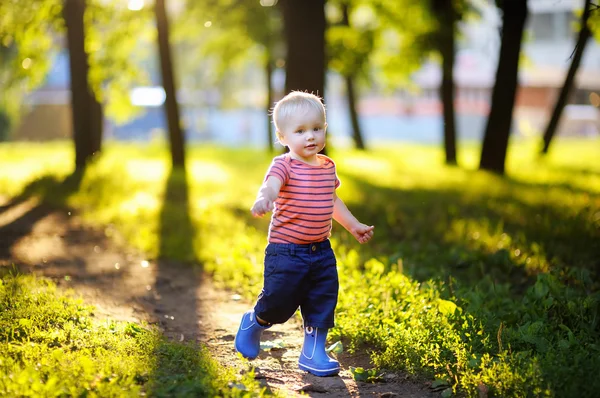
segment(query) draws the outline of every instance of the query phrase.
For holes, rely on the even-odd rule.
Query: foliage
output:
[[[85,305],[79,300],[59,292],[54,284],[48,280],[8,273],[4,273],[0,280],[0,396],[90,396],[115,397],[148,395],[157,397],[168,396],[259,396],[263,393],[250,375],[240,381],[248,391],[228,387],[229,382],[235,380],[233,371],[220,368],[209,357],[206,348],[192,344],[179,344],[167,341],[159,331],[144,325],[123,322],[103,321],[95,318],[93,308]]]
[[[42,83],[52,63],[54,50],[53,46],[54,34],[56,30],[56,22],[61,9],[59,0],[5,0],[0,3],[0,86],[3,92],[0,102],[0,117],[2,121],[0,127],[0,140],[2,135],[7,135],[11,125],[15,124],[21,115],[25,94]]]
[[[245,79],[239,74],[241,68],[254,67],[262,73],[267,62],[272,63],[278,58],[282,57],[282,27],[277,7],[262,6],[261,2],[253,0],[186,1],[185,11],[174,17],[173,32],[174,49],[177,53],[178,67],[186,77],[186,87],[206,90],[217,86],[225,104],[237,102],[245,105],[251,103],[263,105],[264,101],[255,101],[250,98],[232,98],[239,86],[239,79]]]
[[[153,47],[155,31],[151,12],[147,8],[137,11],[128,10],[125,2],[117,0],[104,1],[94,0],[87,2],[85,19],[86,33],[86,51],[89,55],[90,69],[88,78],[98,100],[106,106],[105,114],[117,122],[125,122],[141,111],[133,106],[129,98],[129,90],[135,86],[147,84],[149,79],[144,72],[148,57],[153,54],[147,51]],[[0,109],[4,109],[14,123],[21,112],[24,96],[44,82],[53,60],[53,54],[62,51],[60,38],[65,28],[62,16],[62,0],[10,0],[0,2],[0,83],[6,95],[0,101]]]
[[[105,105],[105,114],[118,123],[126,122],[141,112],[141,108],[137,108],[131,102],[129,95],[130,90],[136,86],[147,85],[150,81],[147,70],[152,70],[153,61],[149,62],[155,56],[156,40],[156,30],[151,7],[145,7],[139,10],[129,10],[126,6],[126,2],[119,0],[95,0],[89,2],[85,17],[86,29],[86,41],[85,46],[90,60],[89,81],[99,102]]]
[[[597,140],[557,141],[557,150],[541,163],[534,155],[535,142],[513,142],[507,163],[511,179],[477,171],[478,146],[461,147],[465,169],[442,166],[443,153],[437,148],[408,145],[376,149],[369,153],[339,150],[331,154],[336,161],[342,183],[339,194],[359,219],[376,225],[376,237],[362,247],[338,225],[334,225],[332,240],[340,268],[341,288],[333,339],[341,338],[347,350],[369,350],[377,370],[364,371],[374,377],[386,368],[401,369],[432,379],[449,393],[477,396],[483,389],[496,396],[594,396],[600,382],[591,376],[600,370],[598,320],[600,306],[597,260],[600,256],[600,170],[595,160]],[[77,208],[89,222],[120,232],[133,244],[155,257],[161,252],[175,258],[201,262],[215,280],[250,299],[260,290],[263,254],[269,219],[254,219],[248,212],[271,156],[258,151],[209,147],[190,148],[189,174],[178,183],[189,185],[184,202],[169,195],[168,152],[156,146],[108,145],[105,155],[90,166],[78,191],[66,196],[58,184],[69,172],[68,147],[55,144],[49,147],[1,145],[0,192],[38,194],[53,202]],[[191,232],[181,233],[182,217],[173,215],[187,208]],[[42,160],[48,165],[51,178],[39,179],[43,172]],[[19,170],[17,177],[4,170]]]
[[[346,0],[328,1],[327,5],[329,24],[326,33],[328,63],[329,67],[343,76],[357,76],[367,77],[368,62],[374,48],[376,29],[376,17],[369,7],[362,5],[353,8],[353,2]],[[344,21],[344,6],[348,15],[348,21]]]

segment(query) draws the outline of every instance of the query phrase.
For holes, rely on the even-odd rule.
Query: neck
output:
[[[312,156],[314,157],[308,158],[303,158],[294,153],[290,152],[289,155],[290,153],[291,158],[302,162],[310,165],[317,166],[320,164],[317,155]]]

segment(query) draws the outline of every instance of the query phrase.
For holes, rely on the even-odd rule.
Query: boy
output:
[[[273,118],[278,141],[289,149],[288,153],[275,157],[267,173],[251,211],[255,217],[260,217],[273,210],[265,254],[264,285],[254,308],[243,315],[235,340],[235,349],[248,359],[255,359],[260,352],[260,338],[263,331],[274,324],[286,322],[300,306],[305,335],[298,368],[319,376],[327,376],[337,374],[340,368],[338,362],[327,355],[325,346],[328,329],[334,326],[334,311],[336,306],[339,285],[335,257],[329,241],[333,218],[343,226],[362,244],[372,239],[374,227],[360,223],[351,213],[335,191],[340,184],[333,160],[318,153],[324,148],[327,123],[325,108],[319,97],[305,92],[294,91],[279,101],[273,109]]]

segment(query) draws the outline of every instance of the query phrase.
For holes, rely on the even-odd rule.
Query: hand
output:
[[[254,217],[261,217],[265,215],[267,213],[273,210],[274,206],[273,207],[273,202],[264,197],[259,197],[255,202],[251,209],[251,212]]]
[[[364,224],[358,224],[357,226],[352,228],[350,231],[355,238],[356,238],[359,243],[363,244],[369,241],[373,237],[374,233],[374,226],[368,226]]]

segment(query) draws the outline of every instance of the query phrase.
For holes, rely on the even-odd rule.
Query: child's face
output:
[[[317,110],[309,109],[291,116],[286,120],[281,129],[279,138],[281,143],[289,148],[290,154],[297,159],[307,162],[315,162],[317,154],[324,148],[326,140],[325,137],[327,125]]]

